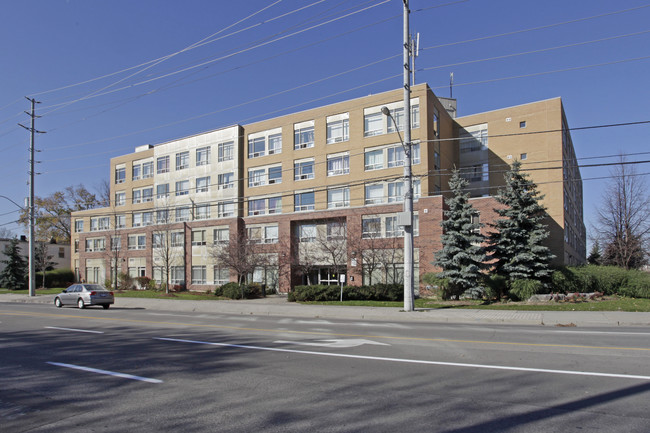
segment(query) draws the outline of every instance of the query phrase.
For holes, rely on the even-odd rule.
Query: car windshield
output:
[[[86,284],[82,286],[88,291],[107,291],[105,288],[99,285],[95,284]]]

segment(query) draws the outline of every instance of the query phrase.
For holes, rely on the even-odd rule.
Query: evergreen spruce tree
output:
[[[546,287],[550,281],[551,274],[550,263],[554,256],[543,243],[549,234],[546,226],[542,224],[545,208],[538,202],[544,197],[539,195],[536,185],[520,169],[522,164],[516,160],[505,176],[506,187],[500,189],[495,199],[505,207],[494,210],[501,218],[491,225],[496,231],[490,233],[488,251],[496,261],[492,264],[497,275],[503,276],[510,285],[514,282],[520,280],[535,281]]]
[[[599,242],[597,239],[592,246],[590,253],[587,259],[587,263],[594,265],[601,265],[602,263],[602,255]]]
[[[449,279],[448,296],[459,296],[466,292],[473,297],[477,297],[483,294],[483,290],[480,286],[481,270],[486,268],[485,263],[487,259],[485,250],[482,244],[485,238],[480,232],[481,225],[477,221],[479,213],[469,202],[469,195],[463,191],[469,182],[461,177],[458,170],[454,170],[449,185],[454,195],[444,201],[449,209],[444,211],[444,218],[441,224],[443,231],[441,239],[442,249],[436,253],[436,258],[434,264],[443,269],[439,277]]]
[[[12,290],[20,290],[26,288],[27,278],[26,272],[27,270],[26,260],[20,255],[20,251],[18,247],[19,240],[15,238],[10,241],[10,244],[5,247],[4,254],[7,259],[0,261],[6,265],[6,266],[0,274],[0,287]]]

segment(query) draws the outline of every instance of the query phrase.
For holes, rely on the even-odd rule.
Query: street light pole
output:
[[[409,31],[409,0],[403,0],[404,7],[403,14],[403,75],[404,123],[404,139],[400,136],[398,124],[386,106],[381,108],[382,113],[391,118],[404,150],[404,185],[405,189],[404,210],[399,216],[399,225],[403,226],[404,234],[404,311],[410,312],[414,310],[414,287],[413,210],[412,165],[411,124],[410,93],[410,72],[411,47]]]

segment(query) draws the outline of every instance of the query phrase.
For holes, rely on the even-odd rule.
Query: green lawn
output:
[[[515,302],[490,304],[485,305],[480,301],[441,301],[426,299],[415,299],[415,308],[440,309],[480,309],[503,310],[538,311],[615,311],[650,312],[650,299],[608,297],[603,300],[573,303],[569,302],[533,304]],[[217,300],[226,299],[209,294],[193,292],[175,292],[168,295],[163,292],[146,290],[139,290],[135,291],[120,291],[114,293],[116,297],[129,297],[186,300]],[[324,301],[322,302],[305,302],[305,304],[352,306],[389,307],[398,308],[403,307],[403,302],[361,301]],[[40,289],[36,291],[37,295],[53,295],[61,292],[62,288],[53,288],[51,289]],[[0,288],[0,301],[2,293],[28,294],[28,290],[11,291]]]
[[[485,305],[480,301],[440,301],[425,299],[415,299],[415,308],[442,309],[478,309],[501,310],[540,311],[620,311],[643,312],[650,312],[650,299],[622,298],[609,298],[604,300],[572,303],[568,302],[564,303],[555,303],[533,304],[514,302],[489,304]],[[307,302],[308,304],[331,305],[365,306],[378,307],[402,307],[404,302],[358,301],[346,301],[342,302],[334,301],[329,301],[325,302]]]

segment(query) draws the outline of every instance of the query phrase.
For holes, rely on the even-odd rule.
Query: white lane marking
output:
[[[555,333],[576,334],[601,334],[624,335],[632,335],[645,336],[650,335],[650,333],[634,332],[625,332],[597,331],[555,331]]]
[[[288,344],[308,346],[331,347],[339,348],[343,348],[356,347],[364,344],[389,346],[389,344],[363,339],[329,339],[325,340],[321,340],[308,342],[302,341],[292,341],[280,340],[273,342],[279,344]]]
[[[70,331],[88,333],[102,334],[105,332],[99,331],[85,330],[79,329],[67,328],[59,327],[47,326],[44,328],[49,329],[53,329]]]
[[[69,364],[64,363],[52,362],[49,361],[45,363],[52,365],[69,368],[90,372],[124,378],[134,380],[142,381],[150,383],[162,383],[162,380],[155,379],[132,375],[124,373],[115,372],[88,367]]]
[[[335,353],[306,351],[291,349],[264,347],[210,342],[190,340],[159,337],[153,337],[157,340],[209,345],[221,347],[228,347],[257,350],[323,356],[346,358],[417,364],[450,366],[457,367],[518,371],[546,373],[554,374],[577,375],[616,378],[650,380],[650,376],[607,373],[579,371],[559,370],[505,366],[474,364],[407,359],[358,355]]]

